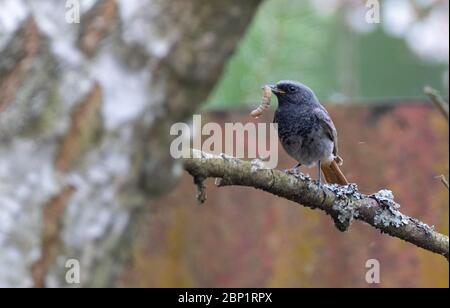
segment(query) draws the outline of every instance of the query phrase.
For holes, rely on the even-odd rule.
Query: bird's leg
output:
[[[319,159],[318,166],[318,185],[321,186],[321,162]]]
[[[293,174],[297,172],[299,170],[297,170],[301,165],[301,163],[299,163],[297,164],[291,168],[289,169],[285,169],[284,172],[289,174]]]
[[[297,163],[293,168],[290,169],[298,169],[301,165],[301,163]]]

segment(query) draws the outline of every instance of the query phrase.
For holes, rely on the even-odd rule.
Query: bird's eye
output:
[[[295,92],[296,91],[296,87],[292,86],[289,86],[289,92]]]

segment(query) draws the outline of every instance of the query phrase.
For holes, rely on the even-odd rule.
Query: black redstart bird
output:
[[[298,82],[292,81],[280,81],[274,86],[269,86],[278,99],[278,107],[275,113],[274,122],[278,124],[278,135],[282,145],[288,154],[298,162],[296,168],[302,165],[309,167],[317,165],[319,170],[318,179],[320,185],[321,173],[321,169],[327,182],[343,185],[349,184],[338,165],[342,163],[342,159],[338,156],[337,131],[327,111],[319,102],[313,91],[306,86]]]

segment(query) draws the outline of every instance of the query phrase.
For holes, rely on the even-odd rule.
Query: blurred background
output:
[[[392,0],[380,1],[380,23],[368,24],[365,19],[368,9],[365,5],[371,1],[266,1],[260,9],[239,48],[238,52],[230,61],[223,77],[208,101],[207,107],[214,108],[241,107],[245,102],[248,106],[259,100],[259,92],[247,90],[253,89],[268,81],[274,82],[285,79],[300,80],[311,87],[322,101],[332,104],[350,102],[358,103],[392,101],[399,98],[423,97],[423,84],[430,84],[441,90],[448,91],[448,1]]]
[[[249,117],[249,111],[260,103],[261,85],[284,79],[298,80],[311,87],[330,113],[338,129],[345,175],[365,193],[373,193],[385,187],[392,190],[404,213],[414,216],[448,235],[448,190],[436,176],[448,174],[448,122],[423,94],[424,85],[430,85],[448,99],[449,43],[449,2],[444,0],[318,0],[300,1],[276,0],[256,1],[146,0],[142,1],[100,0],[80,1],[81,23],[67,23],[67,7],[55,0],[0,0],[0,233],[0,286],[64,287],[65,259],[76,258],[81,264],[81,286],[148,287],[448,287],[448,263],[444,258],[383,234],[357,221],[347,233],[339,233],[328,216],[259,191],[240,187],[217,188],[208,182],[208,202],[198,207],[192,180],[169,156],[170,124],[190,121],[193,114],[202,114],[202,122],[271,122],[273,110],[257,121]],[[381,284],[366,284],[366,260],[377,259],[381,265]],[[365,14],[379,4],[381,23],[368,23]],[[286,169],[295,163],[280,149],[279,169]]]

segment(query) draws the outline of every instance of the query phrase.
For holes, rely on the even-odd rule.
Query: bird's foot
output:
[[[292,175],[298,175],[299,173],[299,169],[298,169],[301,165],[302,164],[298,164],[293,167],[292,168],[283,170],[284,173]]]
[[[298,168],[289,168],[291,169],[287,169],[283,170],[283,172],[289,175],[299,175],[300,172]]]
[[[322,184],[321,180],[319,180],[316,182],[318,187],[321,188],[323,187],[323,182]]]

